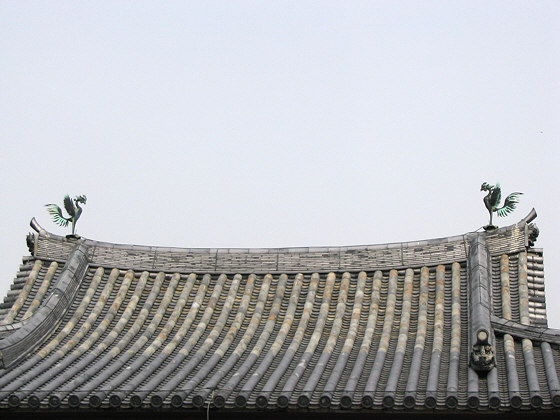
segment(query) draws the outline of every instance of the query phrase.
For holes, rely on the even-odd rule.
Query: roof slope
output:
[[[486,233],[476,233],[427,241],[356,247],[252,249],[187,249],[117,245],[82,239],[68,239],[45,232],[34,222],[33,255],[25,258],[13,288],[0,309],[0,408],[11,410],[77,409],[85,411],[107,408],[189,410],[212,406],[218,412],[288,410],[356,413],[378,409],[416,413],[534,409],[556,412],[559,406],[560,332],[546,328],[542,250],[527,247],[531,227],[527,218],[515,225]]]

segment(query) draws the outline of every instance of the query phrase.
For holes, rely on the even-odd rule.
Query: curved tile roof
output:
[[[33,255],[25,258],[11,292],[0,309],[0,409],[46,413],[53,409],[104,410],[142,410],[154,408],[177,412],[211,407],[215,412],[268,413],[280,410],[331,413],[365,413],[378,409],[415,413],[537,409],[556,414],[560,408],[560,332],[546,328],[542,250],[528,247],[529,222],[527,218],[514,225],[491,232],[422,241],[382,245],[325,248],[225,249],[184,249],[111,244],[85,239],[68,239],[45,232],[34,222]]]

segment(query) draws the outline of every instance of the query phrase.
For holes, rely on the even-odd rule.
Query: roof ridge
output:
[[[367,266],[369,270],[417,267],[427,265],[449,264],[459,261],[465,261],[468,257],[468,239],[478,233],[474,232],[459,235],[432,239],[381,244],[328,247],[243,248],[185,248],[118,244],[98,241],[85,238],[64,237],[46,232],[33,218],[30,225],[38,232],[34,237],[33,253],[36,257],[65,262],[77,242],[87,246],[90,264],[104,266],[108,265],[125,270],[130,268],[151,270],[174,271],[183,273],[194,272],[253,272],[257,273],[296,272],[362,271]],[[492,254],[525,250],[528,243],[527,221],[530,216],[513,225],[482,233],[486,237]]]

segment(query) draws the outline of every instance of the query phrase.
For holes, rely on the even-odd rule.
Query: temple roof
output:
[[[15,413],[61,413],[68,409],[80,412],[134,413],[157,409],[175,413],[248,413],[269,415],[280,412],[336,414],[390,413],[427,414],[519,412],[560,413],[560,331],[547,328],[542,250],[532,247],[535,229],[530,223],[536,214],[532,213],[517,224],[491,231],[423,241],[364,246],[308,248],[226,249],[168,248],[113,244],[82,238],[67,238],[48,233],[32,220],[35,233],[28,237],[31,255],[24,258],[20,270],[0,309],[0,409]]]

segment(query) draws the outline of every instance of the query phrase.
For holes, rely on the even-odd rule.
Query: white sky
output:
[[[507,218],[494,220],[501,226],[514,224],[535,207],[541,232],[536,246],[544,248],[549,325],[560,329],[560,225],[559,210],[560,66],[560,1],[279,2],[3,1],[0,5],[0,209],[0,296],[4,297],[27,250],[25,240],[33,215],[45,229],[62,235],[70,232],[52,224],[43,204],[62,201],[64,194],[87,194],[88,201],[76,230],[85,237],[110,242],[192,247],[257,247],[351,245],[426,239],[466,233],[489,223],[480,183],[501,181],[504,196],[514,191],[524,191],[518,210]]]

